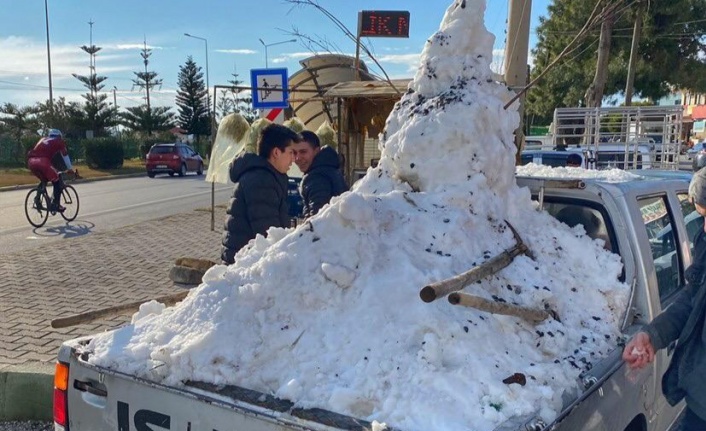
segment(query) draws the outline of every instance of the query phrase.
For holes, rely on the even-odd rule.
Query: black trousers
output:
[[[706,431],[706,421],[693,412],[690,408],[687,407],[684,417],[678,429],[680,431]]]

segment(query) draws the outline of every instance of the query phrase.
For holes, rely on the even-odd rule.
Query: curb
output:
[[[33,362],[3,368],[0,372],[0,421],[25,421],[29,420],[42,421],[51,421],[53,412],[53,381],[54,365],[49,363]]]
[[[101,181],[113,179],[128,178],[146,176],[146,173],[133,173],[135,174],[114,175],[110,175],[106,176],[85,179],[73,180],[69,182],[73,184],[78,184],[90,182]],[[35,187],[39,182],[30,184],[1,187],[0,188],[0,192],[28,189]]]

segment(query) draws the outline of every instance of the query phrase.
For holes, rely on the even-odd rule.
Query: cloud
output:
[[[145,48],[145,43],[133,43],[131,44],[122,44],[108,45],[104,46],[104,50],[141,50]],[[164,47],[151,45],[147,44],[146,47],[147,49],[156,50],[161,50],[165,49]]]
[[[278,63],[283,63],[292,60],[307,58],[315,55],[315,53],[309,52],[295,52],[293,53],[282,54],[274,58],[270,59],[270,62],[277,64]]]
[[[247,49],[218,49],[214,51],[216,52],[230,54],[240,54],[247,55],[256,54],[259,52],[258,51]]]

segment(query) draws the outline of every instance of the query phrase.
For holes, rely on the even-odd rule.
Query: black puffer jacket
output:
[[[303,176],[301,184],[301,193],[303,200],[303,212],[305,217],[309,217],[314,215],[335,196],[340,195],[349,189],[340,170],[340,164],[338,154],[332,147],[324,146],[314,158],[312,164],[307,172]]]
[[[234,263],[234,255],[244,246],[259,233],[264,235],[267,229],[271,227],[289,227],[287,192],[288,176],[279,172],[265,159],[255,154],[247,153],[236,158],[230,166],[230,178],[235,184],[234,192],[229,204],[222,241],[222,260],[228,264]]]

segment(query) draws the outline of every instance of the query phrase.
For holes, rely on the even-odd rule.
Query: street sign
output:
[[[288,108],[288,80],[286,67],[279,69],[251,69],[252,100],[254,109],[281,108]]]
[[[284,108],[273,108],[271,109],[266,109],[260,110],[260,117],[268,120],[272,122],[280,125],[284,123]]]
[[[359,35],[367,37],[400,37],[409,38],[410,12],[406,11],[361,11],[359,14]]]

